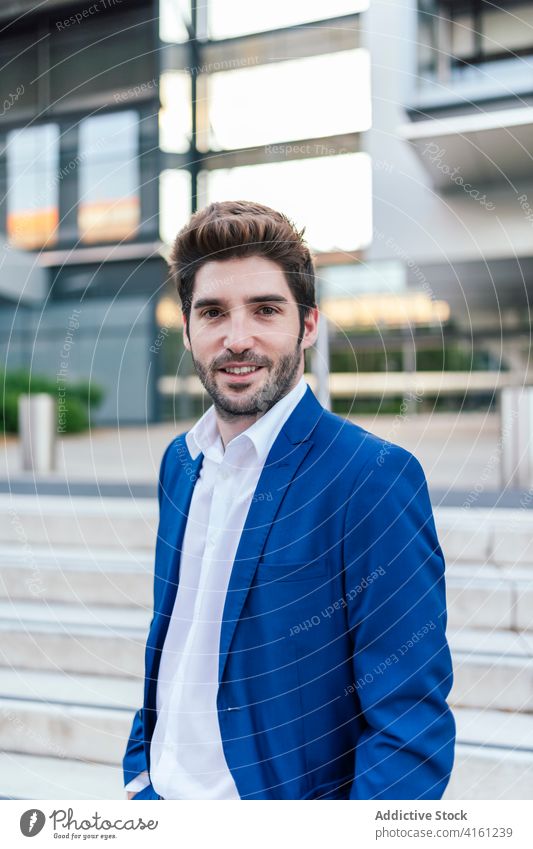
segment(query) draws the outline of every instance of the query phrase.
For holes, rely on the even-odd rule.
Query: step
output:
[[[0,629],[4,629],[16,624],[29,628],[37,626],[41,629],[61,633],[69,633],[72,625],[78,632],[84,628],[89,634],[95,630],[114,633],[124,630],[137,630],[146,632],[152,617],[152,612],[150,608],[103,605],[92,605],[53,603],[14,600],[0,601]]]
[[[70,705],[62,706],[3,699],[0,708],[0,744],[4,752],[3,761],[10,757],[17,766],[7,786],[4,779],[0,784],[0,795],[24,798],[64,798],[59,795],[47,795],[51,790],[39,790],[44,776],[39,767],[46,762],[46,782],[52,782],[56,793],[61,789],[65,794],[64,773],[57,778],[57,767],[63,769],[67,765],[76,779],[81,775],[90,775],[87,761],[114,764],[119,768],[134,712],[82,708]],[[454,713],[457,727],[456,761],[446,798],[531,798],[533,775],[533,718],[499,711],[456,709]],[[69,783],[68,798],[116,798],[112,794],[99,796],[96,787],[86,786],[81,796]],[[26,785],[21,788],[20,764],[35,763],[31,777],[25,775]],[[92,775],[105,775],[112,782],[112,774],[92,771]],[[15,790],[11,781],[14,778],[17,783]]]
[[[453,657],[454,682],[450,697],[450,703],[455,706],[526,712],[533,713],[533,634],[516,634],[512,632],[463,629],[456,632],[450,631],[448,635]]]
[[[152,610],[139,608],[98,605],[85,606],[73,604],[51,604],[20,601],[1,601],[0,606],[0,666],[12,668],[59,670],[89,674],[134,677],[140,676],[144,667],[144,651]]]
[[[120,765],[123,758],[135,711],[143,705],[143,680],[131,681],[125,679],[16,670],[0,670],[0,750],[29,754]]]
[[[143,698],[143,680],[141,675],[136,679],[99,675],[88,675],[40,670],[12,669],[0,667],[0,698],[75,706],[115,708],[133,711],[141,706]]]
[[[33,548],[31,563],[15,547],[0,548],[0,599],[12,599],[60,602],[78,601],[86,605],[106,604],[120,606],[148,607],[152,602],[153,570],[152,557],[146,557],[144,552],[133,553],[131,558],[109,550],[103,556],[96,550],[91,558],[77,548],[52,552]],[[512,569],[484,564],[455,565],[447,570],[446,582],[448,607],[448,619],[450,627],[488,628],[495,627],[518,630],[533,630],[533,570],[521,568]]]
[[[153,552],[156,540],[158,513],[157,499],[80,497],[70,498],[59,496],[33,496],[0,494],[0,543],[20,546],[30,555],[32,545],[49,546],[78,546],[90,556],[95,548],[113,548],[121,551],[127,556],[130,550],[145,549]]]
[[[448,563],[474,561],[500,565],[533,564],[533,511],[522,509],[496,508],[437,508],[434,512],[439,540]]]
[[[14,546],[3,546],[0,550],[0,599],[13,599],[55,602],[70,602],[75,600],[87,605],[99,604],[143,606],[151,605],[153,581],[153,558],[142,551],[132,552],[129,558],[114,550],[94,550],[90,558],[84,550],[73,548],[51,550],[32,546],[31,561]],[[488,628],[496,624],[504,629],[533,630],[533,570],[522,568],[511,569],[484,564],[454,565],[447,570],[447,593],[450,627],[462,626]]]
[[[456,723],[457,739],[461,743],[491,747],[498,746],[504,748],[533,754],[533,715],[500,710],[486,709],[456,708],[453,711]]]
[[[457,744],[455,762],[451,777],[443,798],[447,800],[531,800],[533,796],[533,753],[499,747],[484,747],[476,745]]]
[[[503,658],[524,657],[531,659],[533,655],[533,634],[528,632],[515,632],[507,630],[491,629],[472,629],[462,628],[457,630],[449,629],[447,634],[450,645],[454,651],[471,654],[481,653],[486,654],[492,654]]]
[[[0,754],[0,797],[18,799],[125,799],[122,768],[108,765],[86,763],[74,760],[7,752]],[[510,750],[500,747],[491,748],[459,743],[456,748],[455,764],[444,798],[448,800],[481,799],[531,799],[533,795],[533,756],[528,752]]]
[[[455,564],[447,569],[446,578],[446,587],[449,628],[474,628],[516,630],[533,630],[533,570],[521,568],[512,569],[484,564],[473,564],[465,565]]]
[[[78,546],[90,556],[95,548],[112,548],[127,554],[132,549],[154,550],[157,532],[158,506],[156,498],[133,498],[37,496],[2,493],[0,497],[0,544],[17,545],[28,550],[33,545],[60,547]],[[459,508],[441,507],[434,511],[440,541],[448,564],[459,562],[476,562],[514,566],[518,564],[533,566],[533,511],[520,509],[498,508]]]
[[[135,711],[34,702],[0,698],[0,750],[36,755],[120,765],[132,725]]]
[[[123,773],[120,767],[59,758],[18,753],[0,752],[0,797],[11,799],[68,800],[83,799],[122,800],[126,798],[123,782]]]
[[[85,604],[136,605],[145,606],[151,603],[153,588],[153,557],[142,550],[131,551],[127,554],[111,549],[94,549],[90,552],[84,549],[64,547],[52,549],[32,545],[30,554],[21,550],[20,546],[2,545],[0,549],[0,599],[13,599],[55,602],[70,602],[75,600]]]
[[[444,799],[533,799],[533,716],[489,709],[455,708],[453,712],[456,720],[457,735],[456,756],[451,778]]]

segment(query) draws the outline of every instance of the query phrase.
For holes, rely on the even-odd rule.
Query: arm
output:
[[[359,739],[355,754],[355,775],[350,794],[351,799],[440,799],[447,785],[453,761],[455,722],[446,701],[452,682],[451,658],[445,634],[446,614],[444,560],[437,536],[424,472],[414,456],[400,447],[390,444],[385,455],[381,454],[365,465],[347,507],[344,540],[345,574],[349,625],[354,644],[353,667],[355,691],[367,726]],[[360,592],[353,592],[374,570],[378,576]]]

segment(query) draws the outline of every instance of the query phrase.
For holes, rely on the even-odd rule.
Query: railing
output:
[[[514,372],[486,371],[463,372],[446,371],[388,372],[332,373],[328,376],[331,398],[371,397],[398,396],[415,393],[421,396],[444,395],[472,392],[487,392],[498,391],[505,387],[527,384],[533,385],[533,373],[525,379],[523,374],[518,375]],[[186,393],[194,397],[201,397],[205,391],[198,377],[194,376],[183,377],[163,376],[158,380],[158,390],[164,396],[170,396]],[[305,378],[313,390],[315,389],[315,377],[306,373]]]

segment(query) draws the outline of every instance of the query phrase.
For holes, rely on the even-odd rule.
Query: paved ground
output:
[[[472,506],[519,506],[523,493],[502,488],[500,478],[500,463],[502,448],[498,415],[473,413],[459,414],[442,413],[428,415],[384,416],[352,418],[357,424],[407,448],[417,456],[425,469],[434,503],[458,506],[469,500]],[[85,494],[125,495],[146,496],[154,494],[160,459],[167,444],[176,434],[186,430],[190,422],[142,427],[100,428],[84,434],[64,437],[57,442],[57,471],[36,482],[32,473],[22,472],[18,438],[8,437],[0,457],[0,491]]]

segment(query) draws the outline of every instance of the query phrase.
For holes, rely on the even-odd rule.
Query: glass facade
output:
[[[370,56],[359,44],[359,13],[368,3],[336,0],[325,10],[319,2],[273,3],[259,7],[239,0],[202,2],[191,11],[186,3],[160,1],[160,37],[163,43],[164,70],[160,82],[159,146],[166,159],[160,178],[160,236],[169,244],[191,212],[213,200],[244,198],[260,201],[286,212],[305,232],[315,251],[358,250],[371,241],[371,173],[369,157],[361,152],[360,135],[371,127]],[[189,30],[197,38],[183,43]],[[188,187],[190,191],[190,204],[183,202]]]
[[[285,212],[300,228],[305,226],[306,239],[312,248],[317,251],[356,250],[370,244],[372,232],[371,197],[371,161],[366,153],[327,155],[311,158],[208,172],[206,180],[208,202],[239,198],[257,201]]]
[[[174,241],[178,231],[186,224],[191,214],[191,176],[187,170],[168,169],[162,172],[159,179],[160,207],[160,237],[163,242],[170,244]]]
[[[31,249],[45,246],[53,246],[57,240],[57,232],[59,217],[59,129],[57,124],[46,124],[9,131],[6,137],[7,183],[7,212],[6,229],[10,243],[19,248]]]
[[[335,17],[349,15],[362,11],[368,6],[368,0],[332,0],[326,5],[320,0],[272,0],[268,3],[252,3],[247,0],[209,0],[209,37],[215,39],[223,39],[263,31],[272,30]]]
[[[488,73],[497,72],[497,66],[491,68],[491,63],[503,60],[507,63],[524,61],[525,57],[533,57],[533,3],[516,0],[500,5],[484,0],[419,0],[419,69],[423,76],[436,76],[441,79],[465,77],[480,65]]]
[[[188,37],[188,28],[190,25],[190,4],[189,0],[159,0],[159,37],[161,41],[169,43],[181,43],[187,41]]]
[[[370,158],[362,150],[361,136],[371,125],[370,58],[360,44],[358,13],[368,7],[368,0],[332,0],[327,7],[317,0],[256,4],[234,0],[158,0],[128,0],[73,20],[77,5],[39,9],[0,37],[0,59],[4,68],[0,85],[6,106],[0,133],[0,189],[6,198],[3,226],[12,245],[31,250],[55,249],[43,262],[50,270],[51,301],[139,297],[153,298],[154,317],[161,298],[176,297],[163,287],[166,271],[159,241],[168,247],[196,209],[213,200],[244,198],[263,202],[286,213],[301,228],[314,252],[354,251],[370,244],[372,223]],[[176,363],[179,327],[164,356],[154,361],[151,380]],[[141,274],[144,260],[153,262],[149,274]]]
[[[336,134],[367,130],[370,125],[370,62],[367,50],[359,49],[211,74],[208,81],[210,142],[211,149],[229,149],[301,139],[318,138]],[[358,80],[357,86],[346,88],[344,82]]]
[[[78,228],[80,241],[88,243],[114,241],[133,238],[139,225],[140,215],[138,141],[138,116],[134,109],[87,118],[81,121],[79,129],[79,182]]]
[[[160,146],[163,151],[173,153],[182,153],[187,151],[191,145],[192,125],[191,92],[191,81],[189,75],[182,71],[168,71],[161,75],[159,88],[161,101],[161,109],[159,115],[159,134]]]

